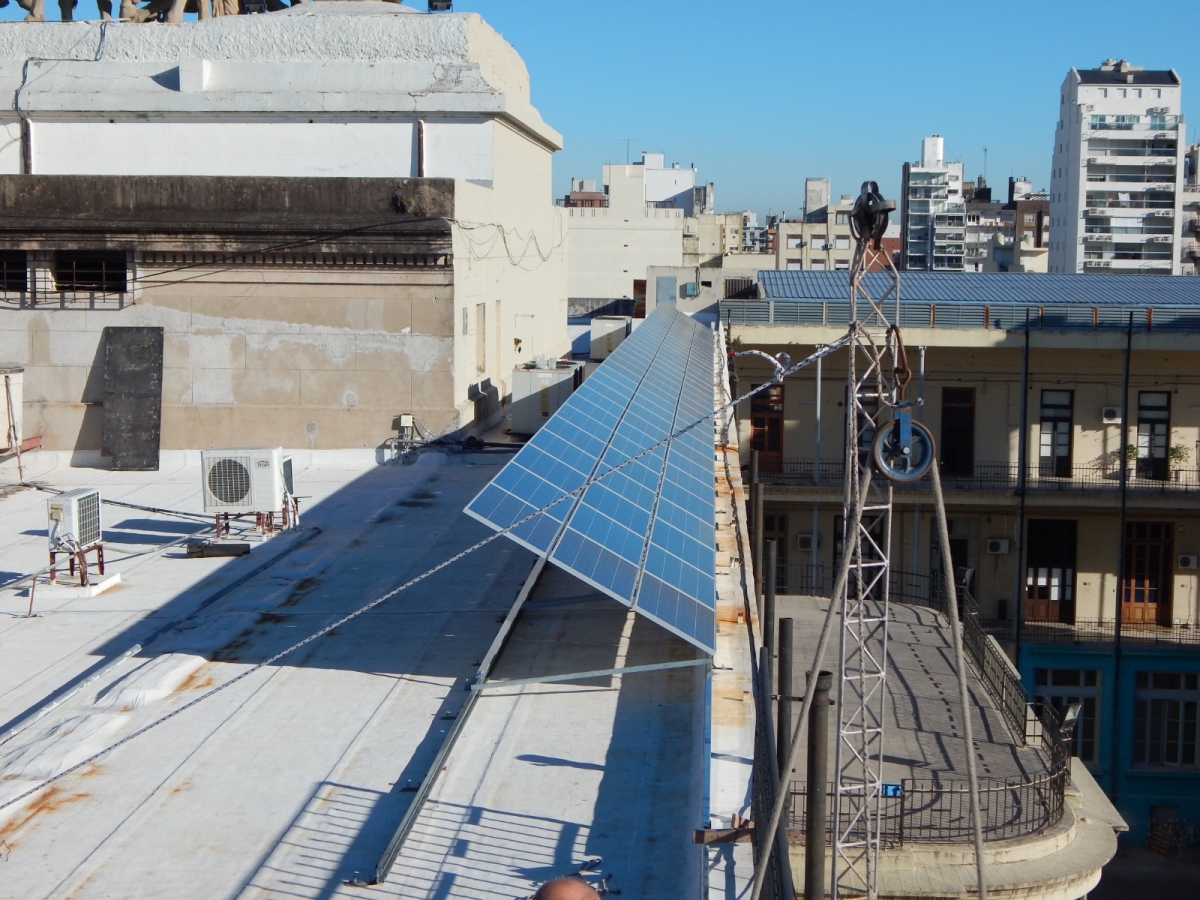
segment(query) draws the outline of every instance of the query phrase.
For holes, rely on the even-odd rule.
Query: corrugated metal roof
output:
[[[1200,277],[1189,276],[990,273],[942,273],[914,272],[901,274],[901,300],[930,303],[958,303],[1035,306],[1066,305],[1152,307],[1200,307]],[[848,271],[760,270],[757,277],[769,299],[826,300],[845,300],[848,296]],[[890,275],[874,271],[865,275],[865,287],[876,297],[888,288]]]

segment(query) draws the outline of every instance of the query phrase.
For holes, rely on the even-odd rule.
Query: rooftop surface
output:
[[[0,598],[0,804],[169,713],[181,712],[0,813],[5,895],[25,897],[524,897],[540,879],[576,869],[595,856],[626,896],[693,897],[701,876],[700,853],[689,845],[704,797],[702,668],[505,689],[482,696],[385,885],[368,889],[345,884],[358,874],[368,880],[467,695],[466,686],[535,561],[531,553],[502,539],[193,707],[182,706],[491,533],[460,511],[510,455],[454,455],[425,453],[414,466],[379,466],[354,455],[297,454],[296,487],[307,499],[300,528],[255,545],[249,557],[191,560],[166,543],[202,529],[205,521],[105,506],[108,569],[123,576],[120,585],[89,599],[38,586],[33,618],[23,618],[30,598],[9,588]],[[547,570],[500,658],[494,677],[507,678],[693,656],[688,645],[561,572]],[[58,488],[98,486],[106,498],[195,513],[201,503],[195,454],[166,454],[159,473],[124,473],[56,467],[53,454],[30,454],[26,478]],[[45,565],[45,492],[9,487],[0,500],[0,566],[7,581]]]
[[[1140,275],[1106,275],[994,273],[949,273],[905,272],[902,276],[902,301],[925,303],[1020,305],[1063,305],[1155,307],[1200,307],[1200,279],[1184,276]],[[768,299],[781,299],[846,301],[849,289],[849,273],[844,271],[762,270],[757,277]],[[866,273],[864,283],[873,296],[880,296],[891,284],[887,273]]]

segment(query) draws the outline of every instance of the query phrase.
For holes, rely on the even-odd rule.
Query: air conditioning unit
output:
[[[1009,548],[1010,542],[1006,539],[989,538],[986,542],[986,553],[994,555],[1004,555],[1010,552]]]
[[[282,510],[286,497],[294,494],[290,456],[284,458],[282,448],[211,449],[201,452],[204,512],[238,514]]]
[[[818,548],[818,535],[809,533],[797,534],[797,551],[810,552]]]
[[[1178,569],[1183,570],[1197,570],[1198,555],[1188,554],[1178,556]]]
[[[85,550],[102,542],[101,503],[99,491],[91,488],[80,488],[54,496],[47,501],[49,550],[53,551],[66,549],[73,550]]]
[[[1108,425],[1120,425],[1122,416],[1122,408],[1113,406],[1104,406],[1101,411],[1102,423]]]

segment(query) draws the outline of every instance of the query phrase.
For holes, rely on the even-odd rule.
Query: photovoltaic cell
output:
[[[715,496],[711,421],[676,437],[620,469],[615,468],[688,424],[713,413],[713,337],[706,327],[670,306],[660,306],[617,348],[466,508],[467,513],[498,530],[513,528],[507,535],[614,598],[710,653],[715,641]],[[521,521],[559,498],[579,490],[590,478],[611,471],[607,476],[526,521]]]

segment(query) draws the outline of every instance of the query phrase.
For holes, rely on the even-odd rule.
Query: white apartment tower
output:
[[[965,245],[965,205],[962,193],[963,166],[961,162],[945,163],[944,158],[944,142],[942,137],[935,135],[923,139],[920,162],[904,164],[902,176],[901,247],[900,260],[902,270],[963,272]]]
[[[1094,70],[1070,70],[1062,85],[1054,151],[1050,201],[1051,235],[1048,270],[1053,273],[1089,273],[1180,274],[1180,240],[1184,178],[1185,126],[1181,110],[1181,81],[1175,70],[1153,71],[1110,59]]]

